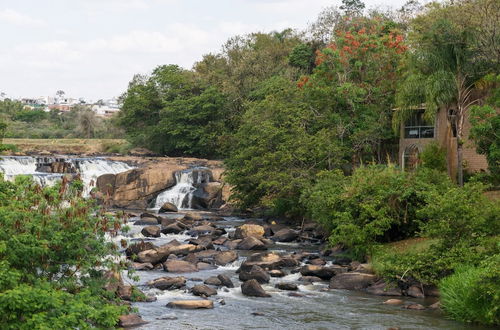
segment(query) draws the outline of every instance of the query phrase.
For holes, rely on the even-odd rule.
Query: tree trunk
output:
[[[457,137],[457,178],[458,184],[459,186],[463,186],[464,182],[463,181],[463,143],[461,139]]]

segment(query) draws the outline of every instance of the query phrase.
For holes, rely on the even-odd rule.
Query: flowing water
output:
[[[161,193],[157,196],[154,209],[158,210],[167,202],[174,204],[178,209],[183,210],[192,209],[192,202],[193,194],[200,184],[210,182],[210,172],[205,168],[200,167],[175,172],[176,185],[169,189]]]
[[[103,158],[81,158],[59,157],[42,157],[20,156],[0,156],[0,170],[4,175],[5,179],[13,181],[16,175],[28,175],[32,176],[34,180],[43,186],[51,186],[61,179],[66,174],[62,173],[49,173],[41,170],[43,164],[54,162],[66,163],[68,167],[74,169],[76,173],[79,173],[84,184],[84,196],[88,196],[98,177],[104,174],[115,174],[135,168],[123,162],[110,160]]]
[[[134,303],[142,317],[149,323],[139,329],[386,329],[390,327],[398,327],[402,329],[472,329],[469,326],[445,319],[439,311],[426,310],[420,311],[404,309],[400,306],[393,306],[381,304],[391,297],[381,297],[354,291],[340,290],[327,290],[328,283],[301,284],[297,281],[301,274],[290,274],[283,278],[271,278],[271,283],[262,286],[273,296],[269,298],[255,298],[242,295],[238,278],[235,272],[251,251],[238,251],[241,257],[233,263],[216,269],[184,274],[167,273],[161,270],[138,271],[139,282],[127,281],[131,284],[136,285],[147,294],[156,296],[158,301],[147,303]],[[184,290],[163,291],[149,288],[146,283],[151,280],[165,276],[183,276],[187,278],[187,287],[192,287],[209,277],[226,273],[236,286],[231,289],[218,288],[218,295],[208,298],[214,301],[214,309],[204,310],[183,310],[166,308],[166,304],[170,301],[188,299],[201,299]],[[131,231],[124,237],[117,237],[134,241],[142,239],[151,241],[154,245],[161,245],[175,239],[181,242],[191,237],[186,235],[163,235],[159,238],[144,238],[141,233],[142,226],[131,225]],[[277,282],[293,282],[299,284],[299,292],[304,297],[290,297],[287,292],[273,288]],[[317,249],[317,246],[301,246],[297,244],[276,244],[269,250],[279,252],[291,252]],[[225,216],[224,220],[216,223],[218,227],[223,227],[229,232],[242,223],[243,219]],[[435,302],[435,299],[417,299],[404,297],[405,303],[419,303],[427,306]],[[162,214],[166,217],[181,217],[181,214]],[[222,298],[226,305],[219,303]]]

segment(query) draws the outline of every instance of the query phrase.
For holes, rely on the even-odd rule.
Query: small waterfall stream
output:
[[[179,210],[192,209],[192,202],[193,194],[199,185],[210,182],[210,172],[205,168],[198,167],[181,171],[175,173],[176,185],[169,189],[159,194],[156,199],[154,209],[160,209],[164,203],[169,202],[177,206]]]
[[[18,175],[29,175],[42,186],[51,186],[61,179],[66,173],[80,174],[82,180],[84,184],[84,196],[88,196],[96,181],[99,176],[105,174],[115,174],[135,168],[123,162],[110,160],[102,158],[80,158],[58,157],[41,157],[19,156],[2,156],[0,159],[0,170],[4,175],[5,179],[11,181]],[[51,172],[51,166],[47,164],[63,164],[58,168],[62,168],[69,172],[57,173]]]

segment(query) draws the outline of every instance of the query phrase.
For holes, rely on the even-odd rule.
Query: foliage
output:
[[[313,219],[319,222],[331,232],[330,239],[331,244],[340,244],[354,251],[359,258],[363,258],[377,243],[389,242],[410,237],[419,231],[422,221],[426,221],[417,217],[418,211],[428,203],[427,196],[431,191],[441,195],[451,184],[446,175],[423,168],[413,173],[404,172],[392,166],[368,166],[356,169],[351,177],[344,177],[342,173],[338,171],[321,173],[315,186],[309,191],[304,194],[303,199]]]
[[[434,141],[425,146],[424,150],[419,154],[419,158],[421,162],[422,166],[430,169],[434,169],[442,172],[446,172],[447,170],[446,154],[446,150],[442,147],[435,141]]]
[[[109,269],[118,270],[111,257],[117,254],[116,246],[104,239],[107,232],[115,232],[120,226],[119,221],[100,213],[93,215],[95,211],[90,202],[81,198],[82,184],[77,181],[69,183],[65,180],[53,187],[41,188],[28,177],[17,176],[15,183],[5,182],[0,177],[0,221],[2,225],[0,232],[0,322],[5,329],[50,328],[70,328],[111,327],[115,325],[119,315],[125,313],[127,308],[113,303],[113,297],[102,288],[106,282],[104,274]]]
[[[19,150],[18,149],[16,145],[10,144],[0,144],[0,152],[7,151],[15,152]]]
[[[312,48],[306,43],[302,43],[294,47],[290,53],[289,58],[289,62],[291,66],[297,67],[303,69],[307,72],[310,72],[314,65],[314,53]]]
[[[465,322],[472,322],[493,325],[500,325],[500,254],[497,254],[483,261],[479,266],[460,266],[454,274],[442,280],[439,287],[441,295],[441,303],[444,310],[451,318]]]

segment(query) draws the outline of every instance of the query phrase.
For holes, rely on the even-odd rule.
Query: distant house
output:
[[[454,125],[453,111],[443,108],[438,111],[433,122],[426,121],[423,115],[425,110],[425,106],[421,106],[414,109],[410,118],[403,123],[400,128],[399,153],[399,160],[400,166],[404,169],[411,169],[417,167],[419,162],[418,156],[429,142],[435,141],[446,150],[448,173],[452,178],[456,178],[457,168],[458,163],[457,158],[457,147],[456,128]],[[477,172],[486,170],[488,166],[485,156],[477,153],[473,144],[469,139],[470,123],[468,116],[464,122],[464,144],[463,149],[464,169],[469,172]]]

